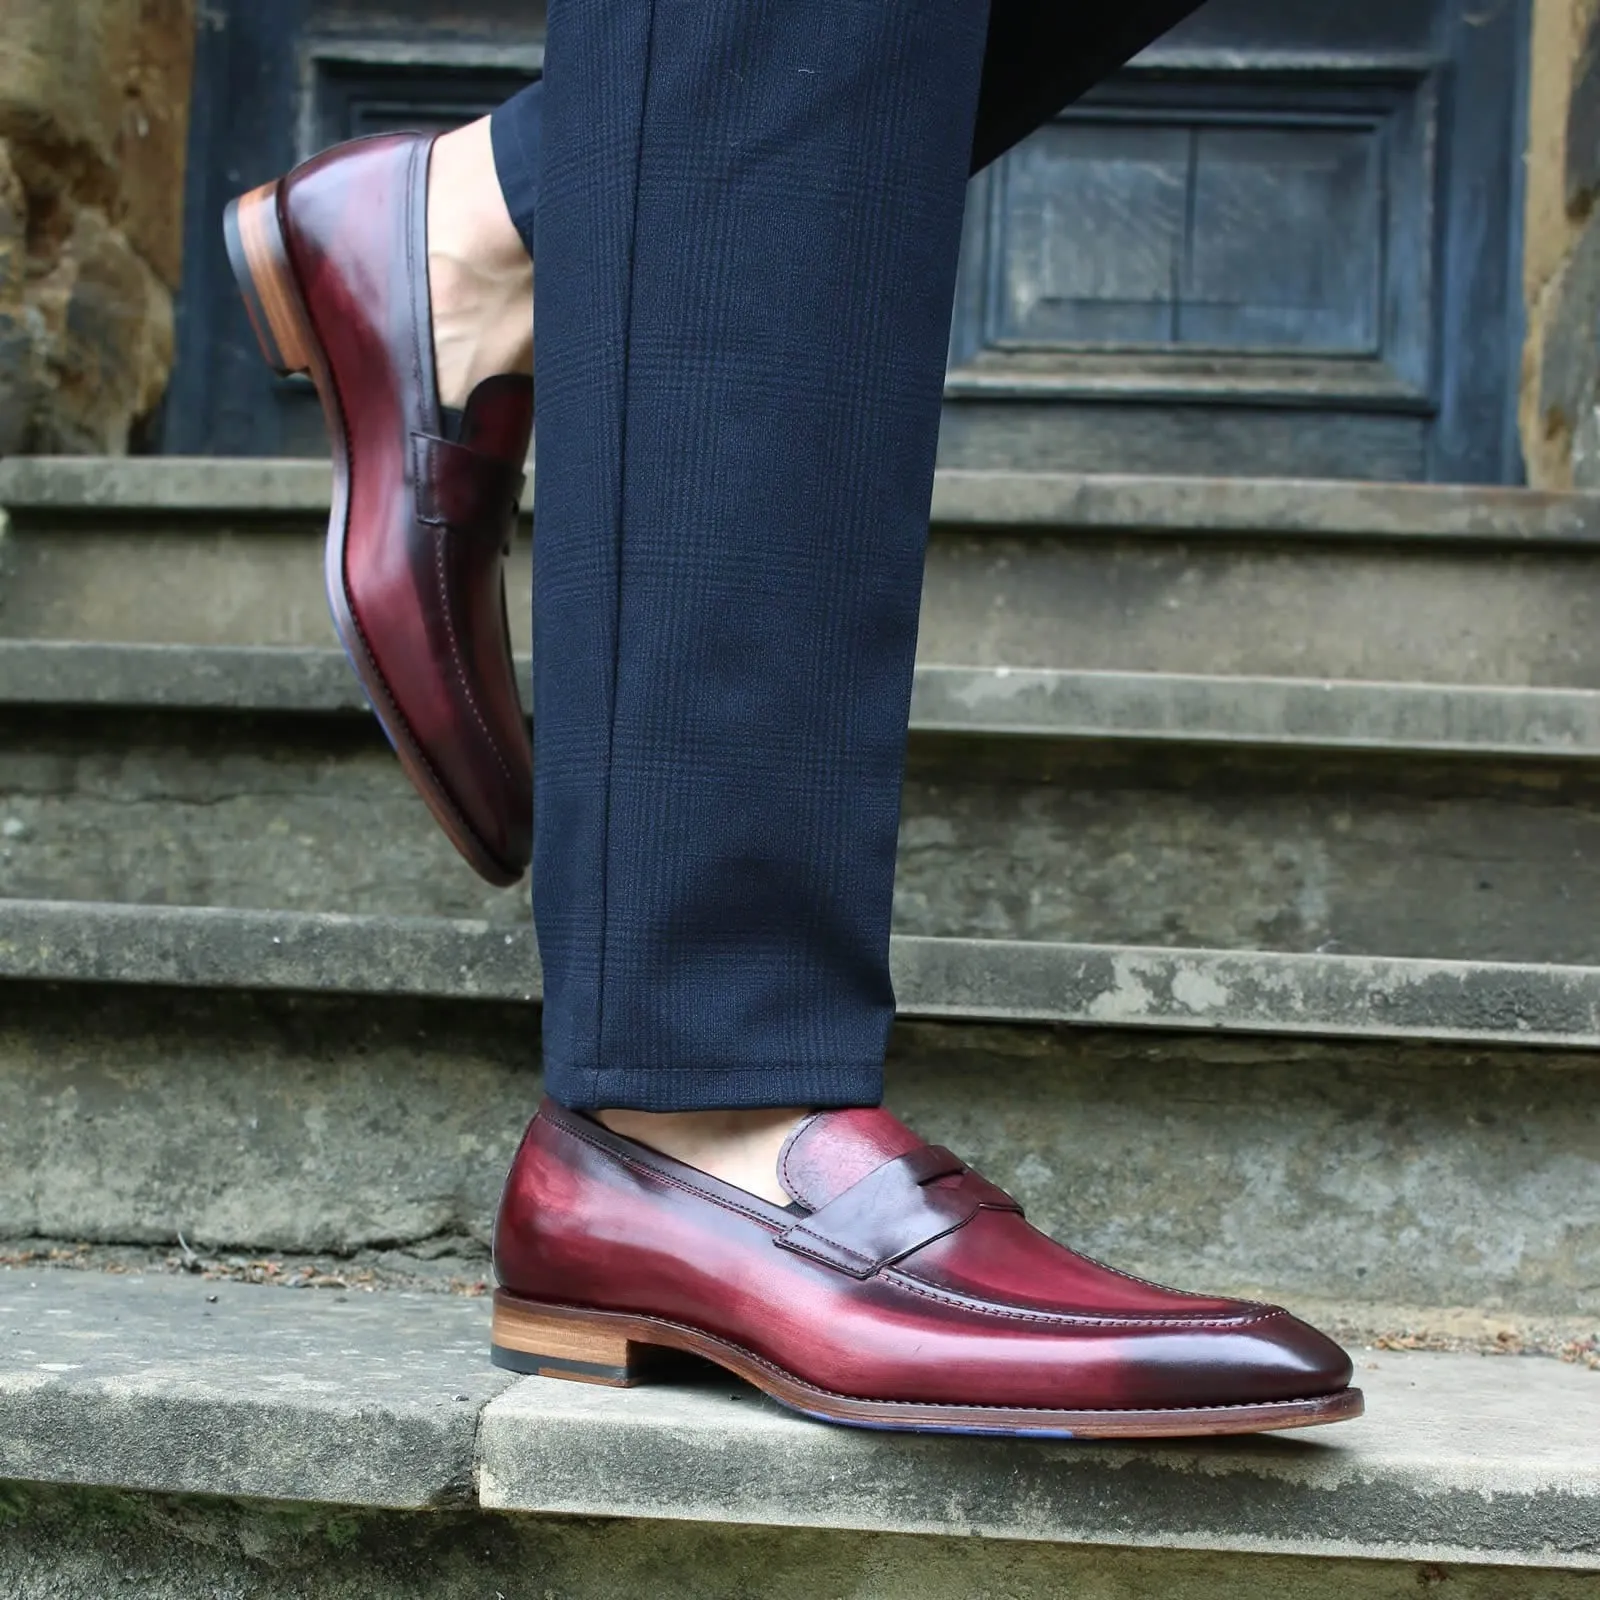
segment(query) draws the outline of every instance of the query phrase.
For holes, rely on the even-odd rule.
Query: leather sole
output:
[[[1129,1410],[1035,1410],[861,1399],[823,1390],[731,1343],[688,1326],[660,1318],[536,1303],[500,1290],[495,1294],[490,1355],[495,1364],[515,1372],[627,1388],[669,1374],[674,1356],[685,1354],[706,1359],[742,1378],[787,1407],[823,1421],[871,1429],[925,1433],[1085,1439],[1191,1437],[1253,1433],[1308,1427],[1360,1417],[1365,1406],[1361,1391],[1352,1388],[1310,1399],[1207,1407]]]
[[[407,724],[375,661],[352,607],[345,576],[345,546],[349,520],[349,454],[347,430],[336,386],[296,278],[283,232],[277,181],[229,202],[224,215],[224,232],[230,263],[264,358],[279,376],[309,375],[322,403],[333,451],[334,489],[325,559],[326,589],[337,634],[372,708],[411,783],[458,852],[481,877],[500,888],[520,881],[524,871],[509,866],[485,843],[462,814]]]

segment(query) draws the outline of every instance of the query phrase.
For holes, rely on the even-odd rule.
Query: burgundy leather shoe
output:
[[[338,635],[406,772],[462,856],[492,884],[513,884],[529,864],[532,827],[532,760],[528,728],[518,699],[506,618],[503,566],[516,514],[532,425],[533,380],[509,373],[483,382],[470,396],[456,437],[445,437],[435,383],[427,262],[427,183],[432,139],[398,133],[355,141],[319,155],[286,176],[229,204],[224,225],[230,258],[264,354],[279,374],[308,373],[323,400],[333,452],[335,484],[326,558],[327,588]]]
[[[828,1421],[907,1431],[1075,1437],[1210,1435],[1299,1427],[1355,1417],[1363,1410],[1348,1357],[1326,1337],[1275,1306],[1188,1295],[1126,1276],[1057,1245],[1026,1223],[1016,1203],[945,1150],[928,1146],[884,1110],[825,1111],[807,1119],[785,1145],[778,1174],[795,1205],[778,1208],[546,1101],[531,1124],[509,1174],[496,1225],[493,1360],[516,1371],[616,1385],[641,1382],[664,1353],[690,1352],[732,1371],[794,1409]]]

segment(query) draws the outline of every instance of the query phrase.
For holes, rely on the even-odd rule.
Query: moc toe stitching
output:
[[[1138,1316],[1038,1311],[954,1295],[922,1280],[902,1265],[883,1269],[875,1275],[881,1281],[951,1308],[1044,1326],[1121,1328],[1181,1331],[1186,1328],[1238,1330],[1257,1326],[1290,1315],[1284,1308],[1242,1301],[1249,1313],[1238,1317],[1200,1318],[1182,1314]],[[585,1144],[635,1171],[746,1219],[775,1234],[779,1231],[773,1220],[701,1188],[647,1162],[632,1160],[627,1153],[585,1135],[579,1128],[551,1122],[562,1133]],[[827,1259],[800,1247],[791,1251],[826,1267]],[[870,1259],[851,1250],[851,1254],[864,1262]]]
[[[1283,1308],[1270,1306],[1252,1307],[1247,1315],[1205,1318],[1176,1313],[1166,1317],[1158,1313],[1135,1315],[1037,1311],[996,1302],[955,1295],[921,1279],[902,1266],[885,1270],[880,1276],[910,1293],[963,1311],[1043,1325],[1108,1327],[1180,1331],[1187,1329],[1223,1329],[1235,1331],[1259,1326],[1290,1314]]]

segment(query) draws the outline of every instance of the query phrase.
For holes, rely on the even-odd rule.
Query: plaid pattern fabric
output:
[[[538,192],[543,160],[543,81],[541,77],[497,108],[490,120],[491,141],[497,176],[514,222],[531,255],[535,244]]]
[[[973,172],[988,164],[1198,8],[1203,0],[1140,0],[1118,7],[1064,5],[1058,0],[995,0],[990,9],[971,163]],[[534,245],[539,175],[542,157],[542,82],[536,82],[499,108],[491,122],[497,167],[513,216],[531,252]]]
[[[546,79],[496,116],[495,155],[510,206],[537,259],[536,810],[534,905],[544,971],[546,1085],[567,1106],[655,1109],[877,1103],[893,1010],[888,945],[905,736],[954,278],[979,93],[996,94],[983,0],[549,0]]]

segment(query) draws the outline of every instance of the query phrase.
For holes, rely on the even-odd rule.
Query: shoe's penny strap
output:
[[[524,481],[522,467],[452,441],[420,433],[411,434],[412,470],[417,519],[425,525],[444,527],[463,532],[480,532],[499,539],[517,510]]]
[[[862,1280],[971,1221],[980,1209],[1022,1211],[1015,1201],[942,1147],[925,1146],[882,1164],[822,1208],[786,1230],[775,1243]],[[959,1183],[939,1182],[958,1177]]]

